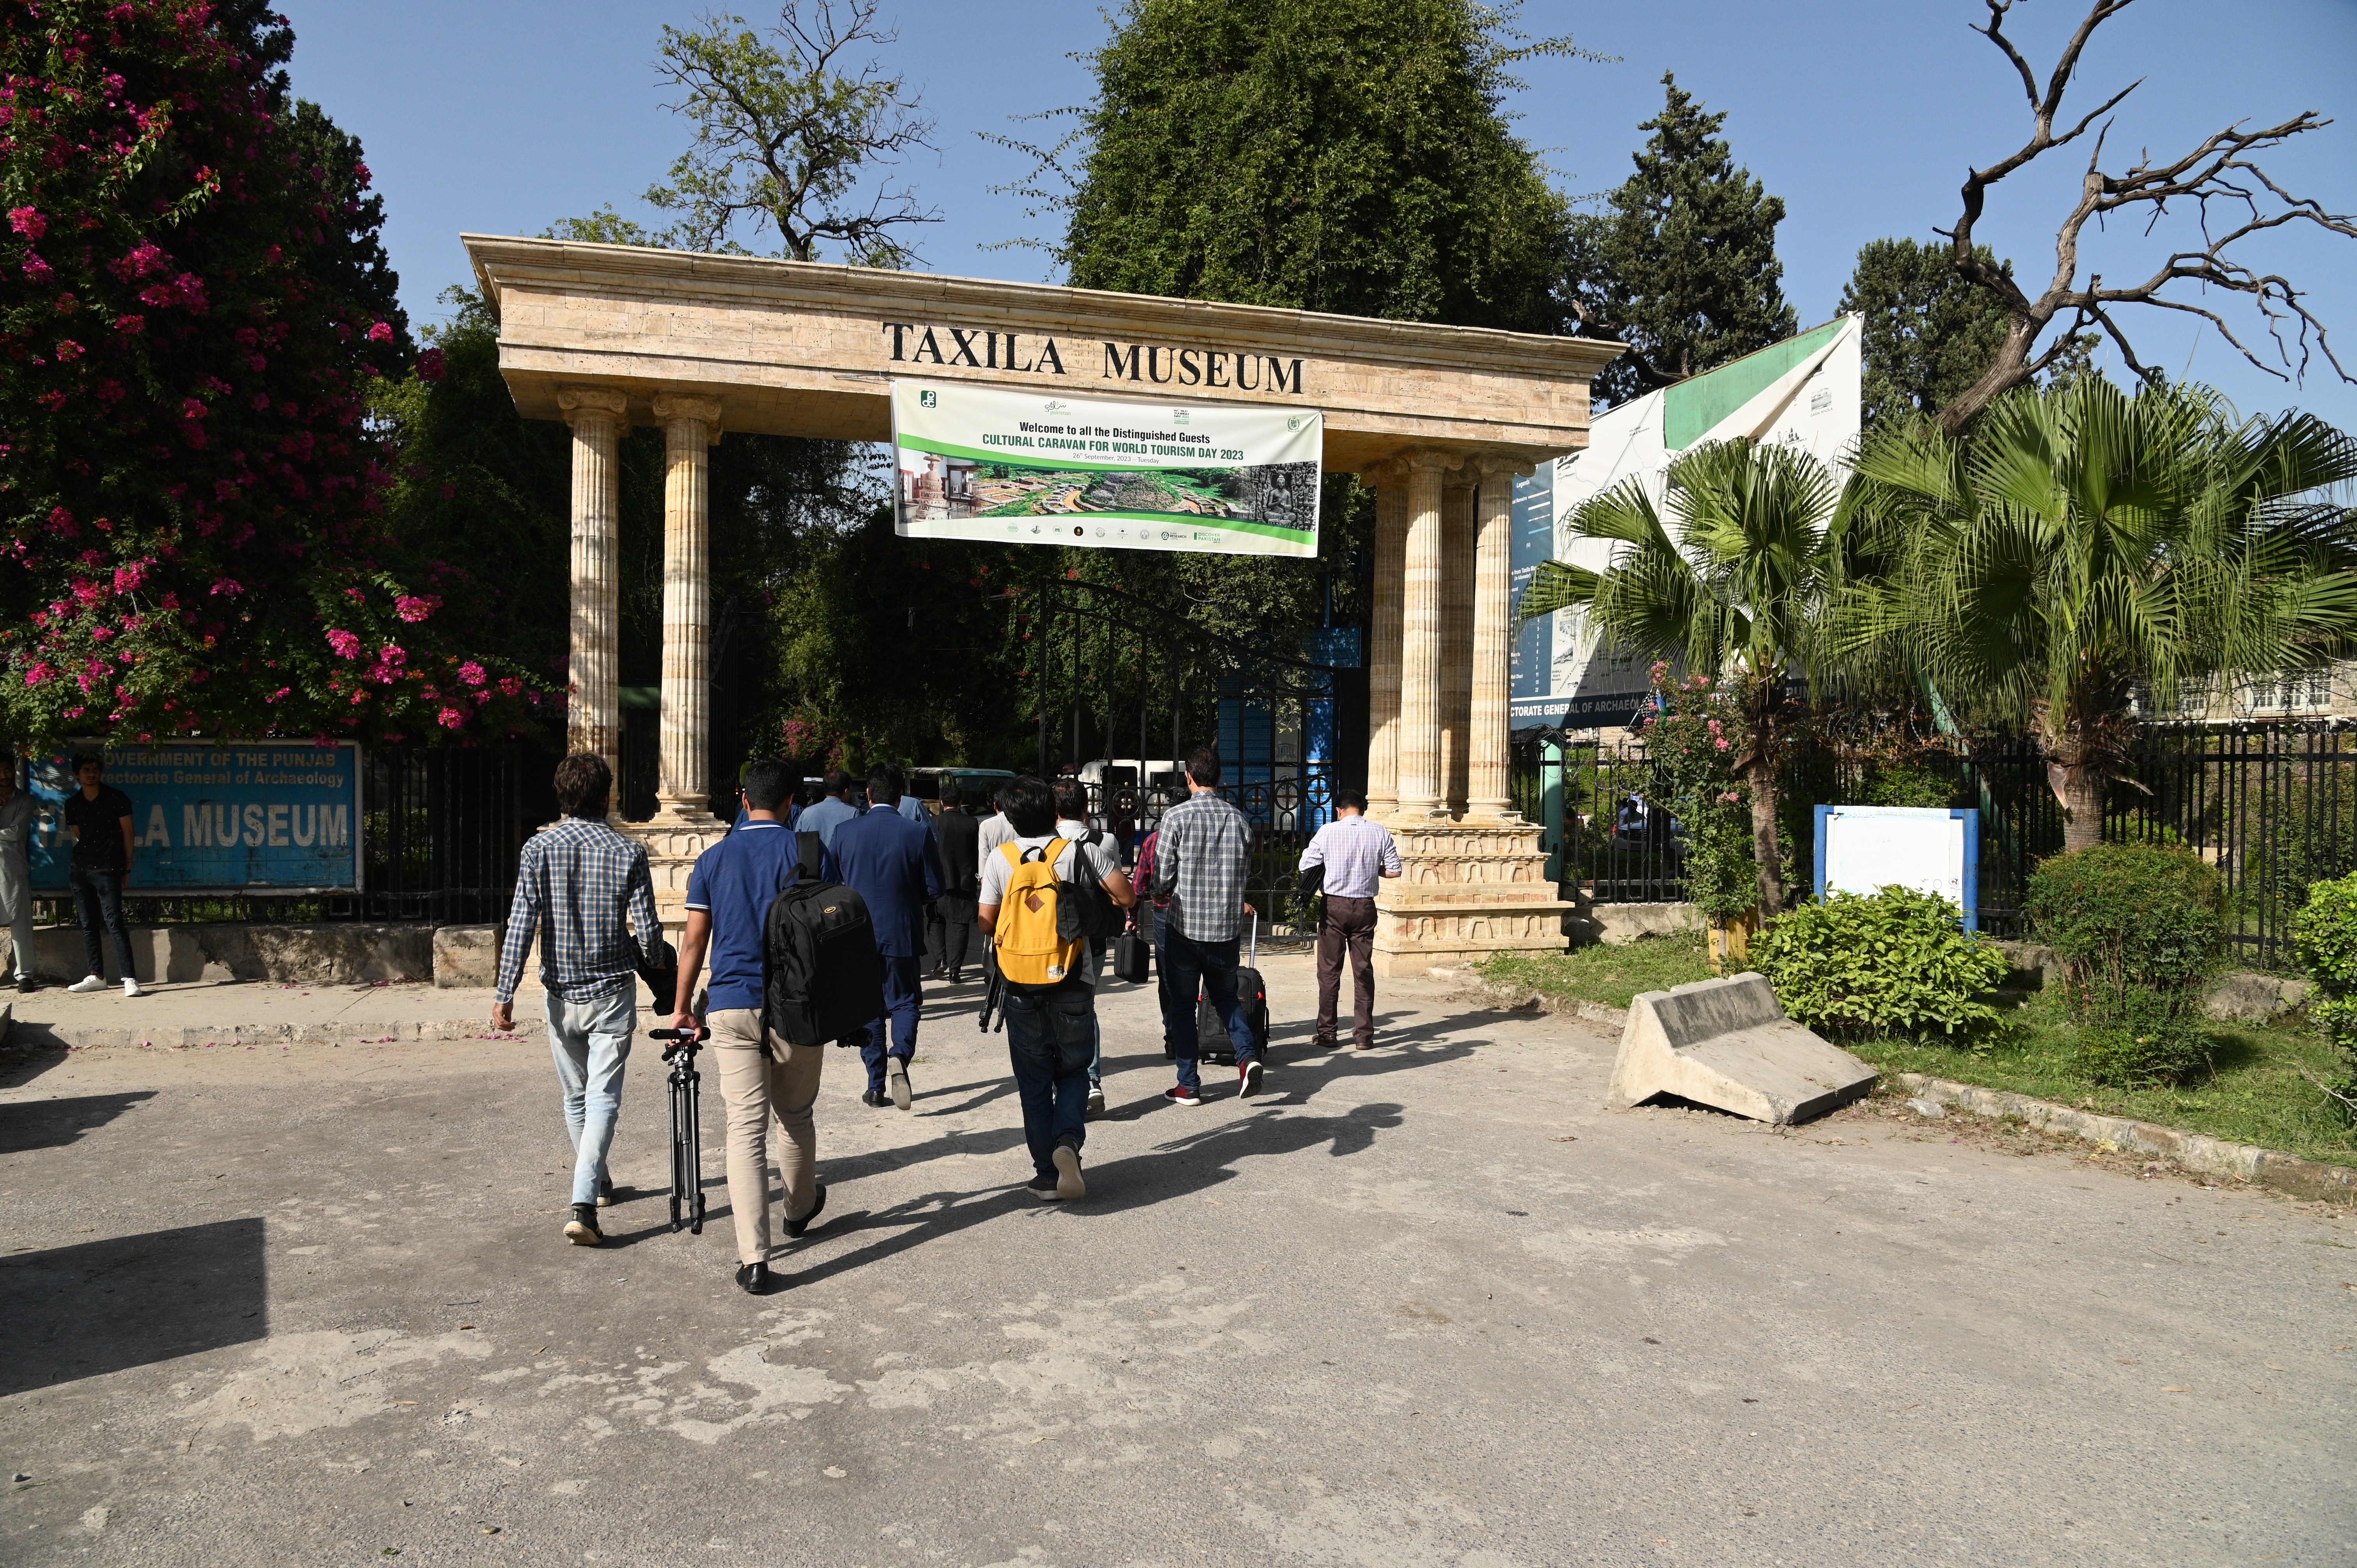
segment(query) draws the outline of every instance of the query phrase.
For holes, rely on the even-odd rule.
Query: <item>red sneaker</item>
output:
[[[1238,1065],[1240,1097],[1251,1097],[1259,1093],[1262,1088],[1263,1064],[1256,1056]]]
[[[1183,1085],[1177,1085],[1164,1092],[1164,1098],[1175,1104],[1186,1106],[1199,1106],[1202,1103],[1199,1091],[1189,1089]]]

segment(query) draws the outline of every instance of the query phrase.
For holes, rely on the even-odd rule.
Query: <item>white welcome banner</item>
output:
[[[954,383],[896,380],[892,384],[898,532],[904,536],[1082,546],[1312,557],[1317,554],[1323,414],[1316,411],[1047,396]]]

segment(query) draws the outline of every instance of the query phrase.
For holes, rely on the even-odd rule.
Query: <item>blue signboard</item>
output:
[[[357,746],[350,742],[323,746],[295,743],[184,742],[107,750],[104,782],[131,799],[135,854],[128,892],[357,891],[361,888],[361,758]],[[78,787],[71,775],[70,753],[35,759],[29,769],[38,818],[30,858],[34,887],[59,891],[66,887],[74,846],[61,812],[65,797]]]
[[[1554,463],[1543,461],[1533,475],[1514,478],[1510,560],[1511,594],[1517,604],[1534,578],[1538,566],[1555,556]],[[1510,699],[1512,723],[1516,725],[1560,723],[1562,703],[1552,700],[1555,616],[1551,615],[1517,625],[1510,657]]]

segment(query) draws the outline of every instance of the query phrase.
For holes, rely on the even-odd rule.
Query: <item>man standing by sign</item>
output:
[[[70,878],[82,935],[88,973],[67,989],[79,993],[105,989],[100,925],[113,936],[120,962],[124,993],[128,998],[141,995],[123,909],[123,887],[132,868],[135,840],[132,802],[124,793],[103,783],[103,762],[98,756],[85,754],[76,757],[75,775],[81,788],[64,800],[64,818],[75,844]]]
[[[12,757],[0,767],[0,919],[11,926],[13,963],[19,993],[35,992],[33,899],[30,884],[29,848],[35,817],[33,798],[28,791],[16,788]]]

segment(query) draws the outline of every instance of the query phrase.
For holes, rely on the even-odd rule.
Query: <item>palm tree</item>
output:
[[[1673,464],[1666,478],[1667,525],[1641,479],[1629,479],[1585,502],[1568,520],[1573,534],[1613,542],[1612,559],[1602,572],[1558,562],[1542,564],[1518,608],[1524,618],[1578,607],[1609,649],[1641,658],[1681,661],[1687,670],[1733,679],[1746,697],[1753,745],[1737,765],[1748,783],[1761,912],[1770,917],[1782,908],[1778,765],[1792,721],[1784,693],[1788,676],[1812,671],[1819,612],[1843,582],[1844,531],[1836,518],[1837,482],[1825,466],[1805,452],[1739,439],[1695,447]]]
[[[1992,404],[1962,439],[1925,424],[1886,428],[1866,446],[1847,502],[1859,544],[1886,557],[1889,575],[1846,589],[1829,617],[1829,639],[1844,654],[1910,665],[1974,718],[2030,729],[2065,815],[2065,848],[2100,843],[2107,784],[2123,775],[2139,689],[2167,712],[2187,681],[2312,666],[2357,646],[2357,533],[2351,512],[2317,493],[2357,476],[2357,442],[2306,413],[2235,424],[2211,390],[2144,388],[2132,397],[2092,375],[2055,389],[2018,391]]]

